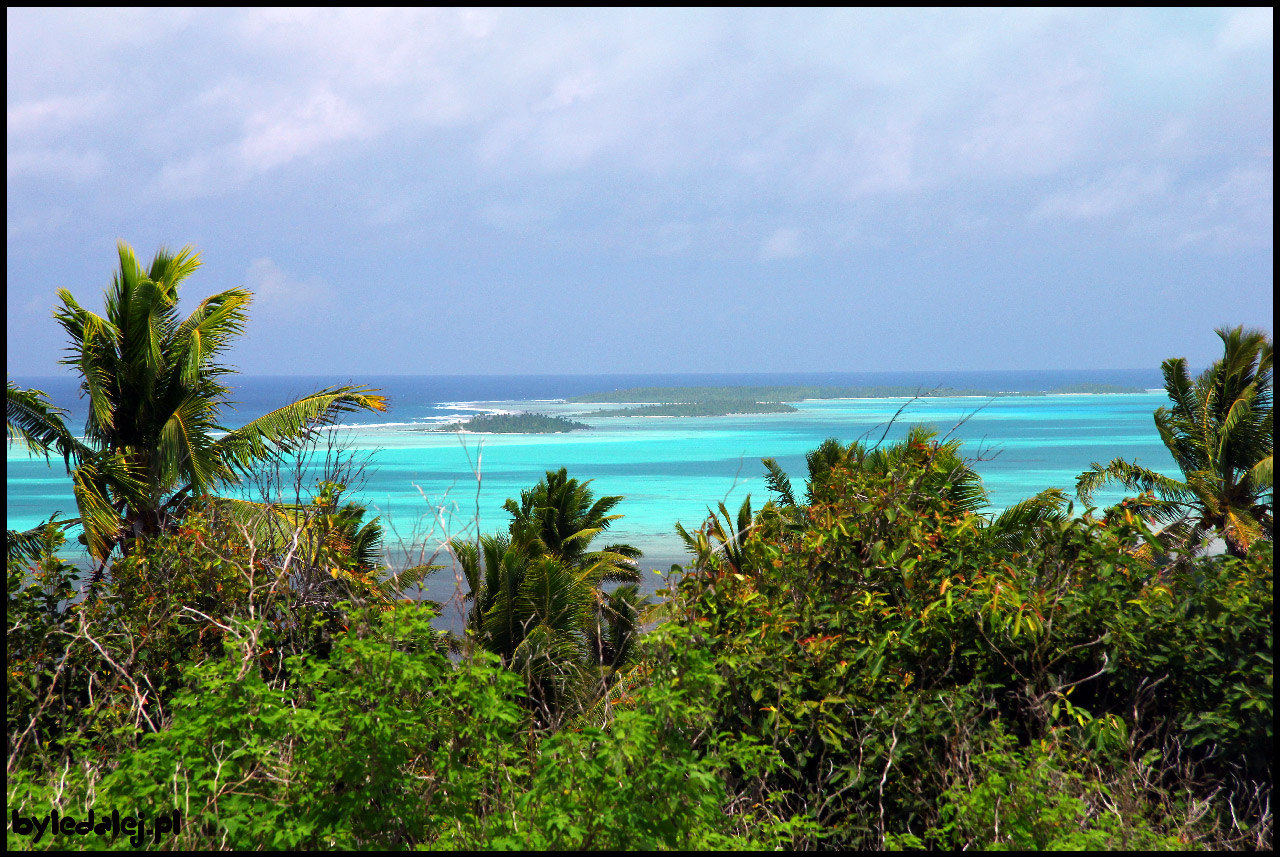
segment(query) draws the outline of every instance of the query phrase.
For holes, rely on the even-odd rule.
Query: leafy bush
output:
[[[926,844],[941,850],[1061,850],[1084,851],[1113,850],[1186,850],[1187,844],[1180,836],[1157,833],[1143,814],[1135,811],[1117,793],[1097,779],[1096,770],[1088,773],[1059,746],[1047,741],[1035,741],[1027,749],[1019,749],[996,727],[986,737],[987,746],[971,758],[968,770],[954,773],[952,785],[941,795],[940,823],[926,831],[923,838],[908,834],[886,836],[890,847],[920,847]],[[1158,813],[1160,809],[1141,805],[1142,810]],[[1171,819],[1160,819],[1169,827]]]
[[[956,472],[944,446],[914,436],[871,465],[872,459],[837,461],[810,484],[807,506],[766,506],[724,549],[736,562],[708,562],[681,579],[672,611],[710,647],[724,681],[713,728],[776,746],[783,763],[753,786],[763,794],[787,795],[786,817],[811,817],[822,831],[816,842],[833,847],[881,847],[890,835],[918,837],[944,823],[938,809],[951,771],[969,768],[996,722],[1024,748],[1044,739],[1091,754],[1092,761],[1118,771],[1148,753],[1182,762],[1203,795],[1233,781],[1255,794],[1269,791],[1271,742],[1271,591],[1269,550],[1261,549],[1245,561],[1217,558],[1175,568],[1155,568],[1139,548],[1153,538],[1140,518],[1122,512],[1099,519],[1046,516],[1014,543],[972,511],[952,487]],[[1235,836],[1225,801],[1201,828]],[[1185,783],[1171,771],[1149,784],[1157,794]]]

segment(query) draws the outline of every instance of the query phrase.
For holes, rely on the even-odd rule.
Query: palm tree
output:
[[[257,464],[294,447],[319,426],[334,422],[341,414],[361,409],[386,410],[385,398],[364,387],[332,386],[271,412],[231,432],[217,423],[230,391],[219,380],[233,371],[215,361],[243,331],[251,295],[244,289],[229,289],[204,299],[185,320],[177,312],[178,286],[200,266],[199,256],[190,246],[175,255],[161,248],[145,270],[128,244],[118,244],[119,268],[105,294],[105,314],[101,316],[81,307],[67,289],[58,290],[62,303],[54,317],[71,338],[65,363],[81,374],[81,391],[90,401],[83,439],[76,438],[42,392],[7,385],[7,432],[37,452],[61,454],[71,477],[86,545],[99,564],[96,580],[115,549],[128,553],[134,543],[170,526],[194,497],[208,496],[218,486],[233,484]]]
[[[1157,430],[1184,476],[1180,481],[1119,458],[1106,465],[1095,463],[1077,478],[1077,494],[1087,504],[1096,489],[1113,481],[1145,495],[1140,502],[1163,527],[1162,539],[1170,548],[1195,554],[1209,535],[1220,534],[1231,556],[1245,557],[1251,544],[1260,539],[1271,540],[1273,529],[1273,452],[1272,343],[1263,331],[1238,328],[1216,330],[1224,345],[1224,355],[1192,382],[1184,358],[1171,358],[1162,364],[1165,388],[1173,407],[1161,407],[1153,414]]]
[[[454,550],[469,586],[467,624],[468,636],[473,645],[497,655],[505,666],[525,676],[531,704],[549,721],[565,699],[585,683],[591,606],[595,598],[593,581],[585,578],[556,557],[537,553],[526,543],[515,542],[507,535],[481,536],[477,543],[463,543]]]
[[[718,503],[719,514],[708,506],[708,517],[699,529],[691,533],[678,521],[675,526],[676,531],[693,557],[696,567],[716,572],[727,571],[740,574],[745,568],[744,544],[754,524],[750,495],[747,495],[739,509],[735,526],[726,505],[722,502]],[[785,482],[785,493],[781,502],[786,503],[789,497],[794,508],[789,481],[773,459],[765,459],[766,463],[774,468],[766,478],[773,485],[779,474]]]
[[[622,515],[607,514],[624,498],[620,496],[607,496],[596,499],[589,487],[590,480],[583,482],[568,477],[566,467],[556,471],[547,471],[544,479],[532,488],[522,491],[519,503],[509,498],[503,506],[514,518],[509,526],[512,539],[546,555],[555,557],[575,568],[583,569],[602,563],[602,580],[612,582],[634,582],[638,580],[636,561],[642,553],[628,544],[610,544],[597,551],[589,550],[590,543]]]
[[[837,438],[828,438],[817,448],[806,454],[808,474],[806,503],[810,501],[817,490],[837,468],[860,470],[886,475],[910,460],[927,457],[932,465],[924,472],[930,484],[961,511],[976,511],[986,504],[986,495],[980,476],[960,457],[960,440],[935,442],[936,430],[917,425],[911,427],[902,441],[886,446],[869,447],[858,440],[843,446]],[[780,505],[790,507],[797,505],[788,477],[773,458],[762,459],[766,469],[766,484],[778,495]]]
[[[507,533],[480,537],[476,543],[461,544],[454,550],[469,587],[467,629],[473,644],[500,656],[504,664],[526,676],[532,704],[550,721],[575,697],[588,704],[608,689],[615,675],[632,662],[641,613],[649,604],[634,585],[623,585],[613,592],[603,591],[605,582],[636,582],[639,577],[636,561],[641,552],[627,544],[613,544],[592,551],[591,542],[621,516],[608,514],[622,498],[615,496],[596,498],[587,483],[569,478],[564,468],[547,472],[544,479],[504,505],[512,516]]]
[[[652,605],[652,598],[641,593],[636,583],[620,585],[611,592],[605,593],[602,601],[598,602],[589,635],[589,641],[595,662],[601,667],[613,673],[634,661],[634,647],[640,631],[643,616]]]

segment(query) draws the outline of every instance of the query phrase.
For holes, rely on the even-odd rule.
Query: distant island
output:
[[[928,388],[901,385],[853,386],[825,386],[801,385],[722,387],[703,386],[687,387],[641,387],[593,393],[567,399],[573,403],[616,403],[637,405],[622,409],[597,411],[591,416],[606,417],[629,416],[712,416],[736,414],[783,413],[797,410],[787,403],[807,400],[873,398],[909,398],[1038,396],[1068,394],[1129,394],[1146,392],[1144,388],[1108,384],[1080,383],[1045,390],[1023,391],[998,391],[944,387]]]
[[[589,429],[589,425],[563,417],[536,413],[523,412],[512,414],[480,414],[464,422],[422,429],[428,431],[464,431],[473,432],[539,434],[562,433],[571,431]]]
[[[943,387],[928,389],[904,386],[832,386],[642,387],[588,394],[565,400],[577,404],[626,404],[630,407],[596,410],[586,415],[595,418],[646,417],[697,417],[789,413],[799,411],[790,402],[827,399],[884,398],[998,397],[1085,394],[1129,394],[1146,392],[1144,388],[1098,383],[1079,383],[1046,390],[1024,391],[997,391]],[[511,414],[480,414],[466,421],[418,429],[418,431],[547,434],[589,429],[590,425],[560,416],[523,412]]]
[[[730,400],[724,399],[711,402],[684,402],[658,403],[618,409],[594,411],[591,416],[601,418],[643,416],[674,416],[679,417],[718,416],[738,414],[790,413],[799,410],[793,406],[779,402],[759,402],[747,399]]]

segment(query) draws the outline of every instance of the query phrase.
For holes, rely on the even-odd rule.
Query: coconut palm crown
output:
[[[1105,465],[1097,463],[1077,478],[1077,494],[1086,503],[1097,488],[1113,482],[1144,495],[1140,505],[1165,526],[1161,536],[1170,549],[1186,553],[1199,552],[1208,536],[1221,535],[1231,556],[1244,557],[1254,541],[1273,538],[1273,456],[1272,341],[1260,330],[1218,328],[1225,354],[1193,381],[1184,358],[1168,359],[1162,365],[1165,387],[1173,407],[1161,407],[1153,414],[1157,430],[1183,474],[1181,481],[1118,458]]]
[[[589,486],[591,479],[584,482],[568,477],[566,467],[547,472],[534,488],[524,490],[518,503],[511,497],[503,506],[513,519],[509,527],[513,541],[560,560],[579,570],[600,564],[604,570],[602,579],[611,582],[635,582],[638,578],[636,563],[642,552],[628,544],[611,544],[597,550],[590,550],[590,543],[622,515],[608,513],[623,499],[620,495],[596,498]]]
[[[189,246],[175,255],[162,248],[145,269],[125,242],[118,243],[119,267],[105,293],[105,312],[102,316],[83,308],[66,288],[58,291],[61,304],[53,314],[70,339],[64,363],[81,374],[81,393],[88,398],[88,414],[82,440],[65,426],[64,412],[52,406],[42,392],[7,386],[7,428],[9,436],[43,455],[56,450],[72,478],[79,519],[90,554],[104,566],[114,549],[128,552],[134,540],[155,534],[171,524],[190,500],[235,482],[262,461],[292,448],[318,426],[334,422],[341,414],[361,409],[386,410],[385,398],[365,387],[337,386],[318,391],[230,431],[218,422],[230,391],[220,380],[233,370],[216,361],[244,330],[251,293],[236,287],[205,298],[185,319],[178,314],[178,288],[200,265],[199,255]]]

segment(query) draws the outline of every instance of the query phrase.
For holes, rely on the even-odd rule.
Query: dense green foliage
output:
[[[274,575],[262,574],[252,551],[234,550],[235,536],[189,517],[178,536],[160,536],[120,562],[91,599],[72,605],[71,569],[50,559],[36,568],[10,564],[8,615],[8,808],[40,817],[52,810],[83,818],[92,807],[158,815],[175,808],[188,815],[183,832],[160,846],[198,848],[434,847],[439,848],[738,848],[774,843],[789,826],[746,823],[722,811],[729,799],[726,752],[718,741],[693,741],[717,679],[706,658],[672,683],[632,683],[619,710],[606,698],[608,729],[580,720],[554,734],[531,718],[526,681],[479,645],[458,662],[446,655],[449,640],[431,628],[432,607],[408,601],[378,612],[349,603],[314,606]],[[38,844],[10,829],[10,848],[108,846],[105,840],[46,837]],[[662,671],[660,661],[646,661],[649,674]]]
[[[633,665],[641,612],[649,605],[636,588],[638,550],[627,544],[612,544],[593,550],[591,543],[621,516],[608,513],[623,499],[618,496],[595,497],[588,484],[568,477],[564,468],[547,472],[542,481],[505,505],[512,518],[506,534],[481,536],[477,543],[460,544],[454,549],[468,586],[468,603],[466,648],[477,647],[499,656],[503,664],[526,678],[529,705],[542,726],[556,725],[566,717],[592,709],[615,688],[622,672]],[[625,583],[611,592],[603,590],[605,583]]]
[[[920,434],[884,454],[893,464],[838,462],[811,481],[805,506],[767,506],[723,550],[734,562],[703,562],[706,571],[681,579],[673,609],[701,633],[726,681],[717,699],[719,728],[778,748],[784,764],[756,787],[763,793],[787,794],[789,814],[810,816],[823,831],[812,844],[857,848],[927,840],[953,844],[1016,844],[997,832],[951,826],[938,809],[944,794],[960,795],[1014,763],[996,736],[1007,734],[1055,769],[1055,778],[1077,783],[1082,808],[1059,833],[1077,832],[1116,848],[1183,830],[1158,791],[1129,791],[1122,829],[1108,833],[1093,820],[1106,810],[1099,795],[1116,795],[1122,777],[1157,777],[1146,769],[1177,757],[1210,782],[1270,782],[1271,733],[1271,545],[1244,560],[1206,560],[1189,568],[1155,569],[1133,549],[1151,537],[1139,518],[1122,514],[1106,520],[1057,518],[1035,524],[1038,536],[1009,551],[999,531],[965,508],[945,447]]]
[[[791,497],[701,531],[694,564],[676,581],[656,630],[631,640],[630,668],[591,694],[547,693],[547,680],[592,663],[581,611],[566,625],[546,606],[602,594],[573,580],[598,580],[604,551],[577,550],[577,533],[597,531],[617,498],[592,498],[581,483],[554,472],[515,502],[509,533],[481,541],[496,553],[474,567],[472,641],[455,662],[424,605],[402,602],[382,611],[300,598],[231,535],[199,517],[123,559],[99,595],[71,605],[70,570],[50,560],[29,569],[10,564],[9,629],[9,805],[23,812],[83,813],[89,806],[179,807],[192,821],[171,845],[193,847],[886,847],[1157,848],[1270,843],[1272,545],[1260,540],[1245,560],[1218,556],[1159,568],[1135,548],[1153,538],[1140,518],[1119,507],[1102,518],[1042,515],[1011,551],[1006,530],[971,510],[982,494],[953,447],[918,429],[900,444],[871,450],[831,443],[813,454],[804,504]],[[496,550],[522,544],[525,591],[531,567],[555,568],[566,587],[544,587],[522,632],[560,625],[575,639],[571,650],[546,644],[524,661],[492,622],[504,587],[513,562]],[[11,847],[32,844],[10,832]]]
[[[450,424],[430,429],[432,431],[457,431],[503,433],[529,433],[533,434],[560,433],[571,431],[589,429],[589,425],[560,416],[551,416],[543,414],[526,412],[515,414],[480,414],[464,422]]]

